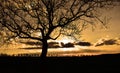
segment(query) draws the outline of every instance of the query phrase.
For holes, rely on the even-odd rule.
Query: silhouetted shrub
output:
[[[9,56],[11,55],[3,54],[1,52],[0,57],[4,57]]]

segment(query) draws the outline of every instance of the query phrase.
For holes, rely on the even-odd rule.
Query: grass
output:
[[[75,64],[80,64],[82,61],[82,64],[86,64],[84,63],[88,64],[86,63],[95,64],[103,63],[106,64],[104,63],[108,64],[111,63],[111,65],[113,61],[113,64],[118,63],[119,65],[120,62],[118,62],[120,58],[120,53],[117,54],[104,54],[100,55],[82,56],[78,57],[80,56],[76,57],[78,56],[67,56],[53,57],[48,57],[44,58],[44,59],[40,57],[40,53],[39,55],[38,53],[39,56],[34,57],[34,55],[37,55],[35,54],[21,54],[16,56],[12,56],[5,54],[0,54],[0,61],[1,59],[0,64],[2,61],[8,63],[6,62],[10,62],[8,61],[12,62],[16,62],[14,61],[18,62],[16,61],[20,62],[24,63],[25,62],[29,62],[27,63],[34,61],[32,62],[39,61],[38,63],[42,61],[43,60],[49,64],[50,62],[50,64],[53,63],[59,63],[57,64],[61,63],[60,64],[64,63],[69,64],[69,63],[72,64],[72,62],[77,63]],[[11,61],[10,60],[8,59],[11,59]],[[6,60],[7,58],[8,60]],[[7,61],[4,61],[5,60]]]
[[[107,54],[92,56],[87,56],[75,57],[77,56],[69,57],[49,57],[45,58],[35,57],[17,56],[18,57],[9,56],[5,54],[1,54],[0,61],[0,72],[1,70],[6,72],[7,73],[24,73],[22,72],[27,73],[31,72],[34,73],[49,73],[53,72],[58,73],[58,72],[63,73],[67,73],[73,71],[74,71],[73,73],[79,72],[79,73],[83,72],[81,73],[92,73],[97,72],[97,73],[99,72],[104,73],[104,71],[115,71],[119,70],[117,66],[120,66],[120,60],[119,62],[120,56],[120,54]],[[66,71],[68,72],[65,72]]]

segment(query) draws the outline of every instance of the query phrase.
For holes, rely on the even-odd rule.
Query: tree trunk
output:
[[[48,45],[47,40],[43,40],[42,43],[42,48],[41,57],[44,58],[46,57],[47,53]]]

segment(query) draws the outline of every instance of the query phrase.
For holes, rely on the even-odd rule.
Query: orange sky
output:
[[[94,32],[93,30],[92,32],[91,27],[88,28],[82,32],[82,36],[81,39],[85,41],[94,42],[95,42],[101,38],[105,38],[105,37],[109,38],[113,38],[120,37],[120,6],[116,6],[118,7],[114,7],[114,9],[106,11],[105,10],[105,14],[104,12],[105,16],[113,17],[112,18],[109,22],[109,24],[107,24],[108,28],[108,29],[103,28],[102,30],[101,27],[102,26],[97,26]]]

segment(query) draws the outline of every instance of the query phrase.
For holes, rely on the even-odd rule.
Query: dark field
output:
[[[6,56],[4,55],[0,57],[0,71],[1,71],[0,73],[30,73],[28,72],[37,73],[54,73],[52,72],[57,73],[70,73],[68,72],[77,73],[94,73],[92,72],[99,73],[97,72],[103,73],[107,73],[113,71],[113,73],[119,73],[120,71],[120,54],[103,54],[105,55],[92,56],[76,57],[49,57],[45,58],[35,57],[12,57]]]

